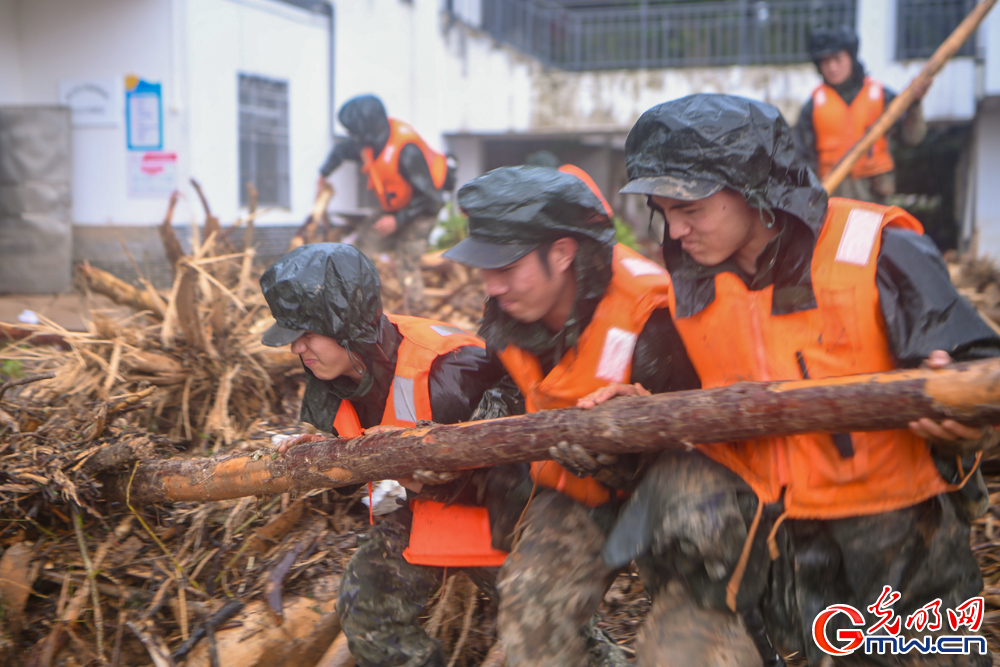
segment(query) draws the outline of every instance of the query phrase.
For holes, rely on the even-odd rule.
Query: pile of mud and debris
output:
[[[171,205],[160,231],[175,276],[171,289],[160,292],[145,280],[134,286],[87,265],[78,268],[79,288],[104,294],[135,311],[126,317],[91,312],[87,332],[68,331],[53,323],[0,326],[0,546],[0,665],[67,666],[99,665],[325,667],[352,665],[334,608],[340,575],[370,523],[363,490],[349,497],[326,491],[212,502],[141,505],[106,493],[105,475],[131,470],[142,460],[241,451],[273,457],[276,437],[308,430],[296,420],[305,377],[296,356],[260,345],[260,335],[272,322],[257,285],[259,267],[254,266],[252,213],[245,221],[240,248],[206,207],[206,221],[194,231],[189,254],[182,251],[171,225]],[[462,572],[449,572],[425,612],[425,628],[441,642],[450,667],[503,663],[496,647],[496,608]],[[431,316],[473,331],[482,306],[482,284],[473,274],[430,253],[422,261]],[[990,512],[973,526],[973,544],[986,581],[986,634],[995,650],[1000,644],[1000,464],[992,459],[984,464],[991,496]],[[600,625],[631,655],[634,636],[650,606],[636,572],[620,574],[600,610]],[[992,266],[969,261],[952,265],[954,282],[986,318],[1000,318],[1000,275]],[[389,258],[379,258],[386,310],[392,311],[402,297]],[[333,239],[315,219],[302,228],[294,244]]]

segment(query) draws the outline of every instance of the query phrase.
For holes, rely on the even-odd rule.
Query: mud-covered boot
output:
[[[702,667],[763,667],[763,662],[756,646],[738,614],[727,612],[700,608],[681,583],[674,581],[657,595],[646,622],[636,641],[637,667],[688,667],[695,665]]]

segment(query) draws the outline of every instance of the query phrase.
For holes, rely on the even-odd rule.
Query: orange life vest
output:
[[[849,107],[832,87],[823,83],[812,92],[813,108],[813,122],[818,160],[818,176],[825,177],[884,111],[884,92],[882,84],[867,76],[862,87]],[[866,178],[892,171],[895,165],[890,153],[887,139],[883,135],[873,146],[852,168],[851,177],[855,179]]]
[[[632,358],[637,339],[653,310],[669,307],[672,290],[669,276],[663,268],[619,243],[614,250],[612,279],[589,324],[580,335],[576,347],[566,352],[560,361],[547,375],[543,375],[541,364],[536,356],[514,345],[510,345],[498,356],[525,398],[527,413],[575,406],[577,400],[612,382],[630,383]],[[531,464],[531,477],[541,486],[555,489],[580,502],[592,507],[608,502],[611,497],[609,490],[591,477],[581,478],[573,475],[553,461],[539,461]]]
[[[432,420],[429,390],[429,372],[434,359],[465,346],[485,347],[482,340],[455,327],[429,319],[387,314],[388,319],[398,328],[402,336],[398,351],[394,378],[381,423],[412,428],[418,420]],[[407,561],[415,564],[441,566],[500,566],[507,553],[492,548],[488,514],[485,507],[456,505],[447,506],[433,501],[418,499],[412,502],[413,520],[409,545],[402,555]],[[350,438],[360,436],[363,431],[356,411],[351,401],[343,400],[335,417],[333,427],[339,437]]]
[[[771,315],[773,286],[753,292],[732,272],[719,273],[715,279],[716,299],[698,314],[674,321],[705,389],[739,382],[803,379],[798,354],[812,380],[895,369],[880,308],[876,279],[876,268],[883,227],[892,226],[923,233],[919,222],[903,210],[833,197],[812,258],[811,273],[817,308],[784,315]],[[707,455],[738,473],[752,487],[763,503],[776,502],[784,494],[784,506],[790,518],[830,519],[879,513],[914,505],[947,489],[935,465],[926,442],[906,430],[850,433],[853,455],[839,451],[830,434],[818,433],[700,446]]]
[[[410,125],[402,121],[390,118],[390,135],[385,146],[376,158],[371,147],[366,147],[361,150],[362,172],[368,175],[368,188],[374,191],[378,197],[383,210],[388,213],[399,211],[409,203],[413,194],[412,186],[399,172],[399,155],[406,144],[414,144],[422,151],[428,165],[434,186],[439,189],[444,185],[448,169],[446,156],[431,149]]]
[[[613,217],[612,209],[599,188],[587,172],[572,164],[564,164],[557,170],[575,176],[584,182],[593,193],[595,194],[602,204],[609,218]]]

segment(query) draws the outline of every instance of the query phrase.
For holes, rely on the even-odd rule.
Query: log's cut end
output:
[[[930,371],[925,386],[925,392],[933,401],[947,408],[960,411],[978,406],[991,406],[1000,407],[1000,358],[975,363],[956,372]]]

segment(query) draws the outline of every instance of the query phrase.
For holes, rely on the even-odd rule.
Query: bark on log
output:
[[[451,471],[549,458],[547,450],[562,441],[579,444],[591,452],[611,454],[686,449],[696,443],[721,442],[807,432],[849,432],[906,428],[908,422],[921,417],[952,418],[971,425],[1000,424],[1000,362],[1000,358],[931,370],[921,369],[813,380],[735,384],[728,387],[617,399],[589,411],[574,408],[541,412],[525,416],[453,425],[437,425],[359,437],[352,440],[334,439],[297,445],[284,456],[236,455],[218,458],[146,462],[139,464],[130,488],[130,502],[203,501],[352,485],[374,480],[405,477],[418,469]],[[125,474],[110,482],[122,498],[130,477]]]

